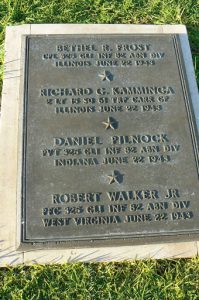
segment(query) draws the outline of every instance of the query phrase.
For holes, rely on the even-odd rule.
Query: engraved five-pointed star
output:
[[[108,120],[106,122],[102,122],[102,124],[104,124],[106,129],[110,129],[109,128],[113,129],[113,130],[117,128],[117,126],[118,122],[113,118],[112,117],[108,117]]]
[[[113,74],[112,76],[111,72],[105,70],[102,74],[99,74],[99,78],[100,77],[102,81],[106,81],[106,80],[110,82],[111,81],[113,80]]]
[[[110,179],[109,184],[115,183],[113,182],[120,183],[121,181],[121,174],[117,171],[113,171],[111,175],[108,175],[109,181]]]

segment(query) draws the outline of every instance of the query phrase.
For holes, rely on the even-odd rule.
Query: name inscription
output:
[[[192,219],[194,215],[193,211],[190,211],[190,201],[185,201],[178,199],[181,197],[179,189],[169,189],[162,193],[157,190],[146,190],[124,191],[109,192],[103,193],[56,194],[52,195],[52,204],[58,206],[47,207],[42,209],[44,227],[75,225],[101,225],[114,223],[145,222],[160,222],[186,220]],[[98,203],[106,199],[106,205]],[[170,208],[173,212],[168,212]],[[99,214],[109,214],[100,216]],[[155,200],[157,202],[150,202]],[[63,216],[69,216],[67,218]]]
[[[110,88],[106,87],[98,87],[95,91],[91,88],[87,87],[83,88],[46,88],[40,90],[40,96],[45,100],[46,104],[53,106],[56,114],[71,114],[108,112],[152,112],[150,111],[159,112],[164,110],[164,106],[172,102],[175,94],[174,88],[170,86],[145,86],[137,87],[133,86],[131,87],[114,87]]]
[[[42,60],[52,61],[52,65],[59,68],[67,67],[68,68],[91,67],[91,66],[100,67],[129,67],[136,66],[134,67],[147,66],[154,66],[158,60],[163,60],[165,56],[165,52],[155,51],[152,44],[136,44],[138,43],[130,44],[117,44],[112,45],[108,44],[95,45],[97,44],[70,44],[58,45],[54,47],[56,52],[52,53],[46,53],[42,54]]]

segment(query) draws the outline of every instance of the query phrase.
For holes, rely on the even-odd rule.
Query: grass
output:
[[[199,279],[199,258],[190,259],[146,261],[115,263],[85,264],[81,263],[49,266],[11,267],[0,269],[0,299],[7,300],[13,299],[17,300],[24,299],[52,299],[105,300],[113,299],[120,300],[165,300],[199,300],[197,292]],[[187,25],[195,69],[198,82],[199,82],[199,4],[198,0],[73,0],[0,0],[0,93],[2,88],[3,70],[3,62],[5,30],[7,25],[34,23],[96,23],[159,24],[183,24]]]
[[[36,299],[41,300],[45,299],[56,300],[60,299],[69,300],[73,299],[84,300],[167,300],[198,300],[197,289],[199,289],[199,280],[197,285],[197,279],[199,275],[199,259],[193,257],[193,259],[146,261],[117,263],[85,264],[81,263],[60,265],[23,267],[0,269],[0,293],[1,299],[26,300]]]

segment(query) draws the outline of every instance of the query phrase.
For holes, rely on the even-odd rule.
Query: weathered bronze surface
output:
[[[174,35],[134,35],[80,35],[36,36],[26,37],[25,83],[23,139],[22,214],[22,245],[28,244],[32,247],[58,247],[104,245],[116,245],[183,240],[195,237],[199,229],[198,206],[198,147],[191,102],[178,37]]]

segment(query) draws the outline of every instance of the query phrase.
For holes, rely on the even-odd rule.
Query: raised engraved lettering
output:
[[[118,204],[120,205],[117,204],[115,205],[111,205],[109,206],[109,210],[111,213],[114,212],[123,212],[127,210],[127,204]]]
[[[98,193],[100,192],[96,193],[75,193],[57,194],[53,194],[52,197],[52,203],[57,204],[73,203],[84,202],[89,202],[87,203],[94,202],[98,202],[102,199],[101,198],[102,193]]]
[[[112,90],[112,94],[115,95],[126,95],[143,94],[151,94],[156,95],[160,94],[167,95],[175,94],[174,90],[172,87],[166,86],[161,87],[153,86],[149,87],[149,86],[142,87],[144,86],[138,87],[132,86],[134,87],[113,87]]]
[[[69,166],[90,166],[97,165],[99,164],[99,160],[98,162],[97,158],[73,158],[69,159],[55,159],[54,162],[54,166],[58,167]]]
[[[67,138],[58,137],[54,138],[54,145],[57,146],[74,146],[89,145],[93,145],[102,144],[101,138],[97,136],[84,136],[82,137],[65,137]]]
[[[111,136],[112,144],[127,144],[144,143],[148,143],[152,142],[161,143],[169,142],[169,140],[167,134],[163,133],[164,134],[151,135],[147,134],[143,135],[138,135],[120,136]]]
[[[166,202],[157,202],[153,203],[149,203],[147,206],[147,210],[166,210],[168,207],[168,203]]]
[[[105,157],[102,162],[102,164],[108,165],[111,164],[117,164],[115,165],[120,164],[128,164],[128,157]]]
[[[175,212],[171,213],[171,216],[172,220],[181,220],[192,219],[194,215],[192,211],[184,212],[185,211],[181,212]]]
[[[151,45],[149,44],[117,44],[116,46],[116,50],[119,51],[149,51],[151,47]]]
[[[173,208],[177,208],[184,209],[189,208],[190,204],[190,201],[175,201],[171,204],[173,204]]]
[[[169,189],[168,188],[167,193],[165,197],[166,198],[176,198],[180,197],[179,190],[177,189]]]
[[[115,223],[121,223],[121,221],[120,216],[94,216],[92,217],[84,217],[74,218],[74,221],[76,225],[93,225],[93,224],[97,225],[101,225],[101,224],[105,225]]]
[[[93,90],[90,88],[43,88],[45,89],[41,89],[40,94],[41,96],[45,96],[49,97],[56,96],[56,97],[61,96],[70,96],[85,95],[89,95],[93,93]]]
[[[91,113],[96,111],[96,107],[94,106],[83,106],[78,107],[55,107],[55,113],[58,114],[62,114],[69,113],[67,114],[73,113],[75,114],[76,113],[80,114],[85,113]]]
[[[151,222],[152,220],[152,216],[149,214],[142,214],[140,215],[129,215],[125,216],[125,222],[134,222],[138,223],[143,222]]]
[[[136,200],[157,199],[159,198],[159,194],[157,190],[138,190],[134,191],[121,191],[111,192],[107,192],[108,197],[110,201],[119,201]]]
[[[56,46],[57,51],[60,52],[64,51],[69,52],[69,51],[73,52],[77,52],[92,51],[97,51],[97,48],[95,44],[66,44],[62,45],[60,44]]]
[[[61,226],[66,226],[70,224],[71,218],[53,218],[49,219],[42,219],[44,227],[48,227]]]

